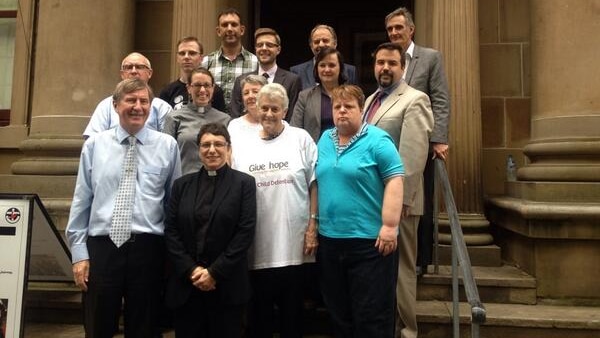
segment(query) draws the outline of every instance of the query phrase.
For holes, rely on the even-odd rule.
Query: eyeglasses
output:
[[[196,89],[198,89],[202,87],[206,88],[204,89],[209,89],[213,87],[213,84],[205,83],[194,83],[190,84],[190,86]]]
[[[208,150],[212,147],[210,146],[214,146],[215,149],[222,149],[228,146],[228,144],[227,142],[223,142],[217,141],[215,142],[203,142],[199,145],[201,149],[206,150]]]
[[[123,64],[120,68],[124,71],[132,71],[134,68],[138,70],[149,70],[150,68],[149,66],[142,64]]]
[[[255,48],[259,48],[263,47],[272,48],[280,46],[278,45],[280,44],[269,42],[263,42],[261,43],[257,43],[255,44]]]

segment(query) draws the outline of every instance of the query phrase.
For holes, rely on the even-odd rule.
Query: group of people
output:
[[[421,230],[420,218],[431,206],[428,184],[434,186],[426,172],[433,158],[447,156],[449,106],[447,85],[439,52],[413,44],[414,26],[411,13],[400,7],[384,18],[389,41],[379,45],[373,53],[373,72],[379,88],[367,98],[357,83],[356,68],[344,62],[333,27],[318,24],[311,32],[309,42],[314,58],[287,71],[277,66],[276,58],[281,51],[281,38],[272,28],[258,28],[254,35],[256,55],[245,49],[240,41],[246,30],[236,9],[227,9],[218,15],[217,35],[221,38],[221,47],[204,57],[202,44],[195,37],[185,37],[176,44],[180,76],[155,97],[147,82],[153,74],[149,59],[133,52],[121,62],[121,79],[112,96],[99,103],[84,133],[84,143],[66,235],[71,249],[75,284],[82,289],[86,336],[91,337],[112,337],[118,329],[119,317],[123,315],[125,337],[160,337],[160,309],[165,305],[172,309],[176,337],[271,337],[276,329],[282,337],[301,337],[307,265],[315,267],[320,292],[338,337],[417,337],[416,292],[417,269],[429,265],[431,241],[416,239]],[[275,322],[274,307],[279,315]]]

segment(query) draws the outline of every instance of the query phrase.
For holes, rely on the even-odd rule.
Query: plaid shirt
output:
[[[228,110],[231,100],[232,90],[234,85],[235,79],[242,74],[256,71],[258,68],[258,60],[256,56],[244,48],[242,47],[240,54],[232,61],[228,60],[222,53],[222,49],[219,49],[205,56],[202,61],[201,66],[208,69],[213,75],[215,79],[215,83],[223,89],[225,102],[227,108]]]

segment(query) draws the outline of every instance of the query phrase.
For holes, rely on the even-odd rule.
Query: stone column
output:
[[[449,85],[451,105],[450,144],[449,159],[447,163],[449,177],[465,238],[468,245],[490,245],[493,240],[489,232],[489,223],[483,215],[483,204],[481,171],[481,112],[479,62],[478,0],[430,0],[423,2],[416,2],[416,18],[425,22],[416,22],[416,33],[420,30],[423,23],[432,23],[425,30],[417,35],[417,39],[422,38],[427,42],[416,42],[440,50],[444,58],[444,64]],[[449,232],[447,215],[440,216],[440,242],[449,243]]]
[[[504,257],[515,262],[523,269],[536,277],[537,297],[597,304],[600,298],[596,288],[600,280],[600,270],[593,267],[600,256],[600,145],[600,103],[598,93],[600,80],[595,71],[600,43],[598,14],[600,1],[530,0],[531,26],[531,141],[523,150],[531,162],[518,170],[518,181],[506,183],[506,195],[489,198],[489,215],[498,231]]]
[[[24,120],[29,126],[29,135],[19,146],[25,157],[11,164],[12,175],[0,176],[0,191],[17,193],[38,193],[60,231],[65,227],[77,173],[80,150],[83,142],[82,134],[97,103],[110,94],[120,79],[118,71],[122,59],[133,47],[135,12],[135,1],[106,0],[102,1],[37,1],[36,24],[31,23],[28,29],[34,29],[34,58],[24,60],[31,63],[31,89],[28,93],[30,110]]]
[[[519,180],[532,181],[566,181],[571,182],[600,181],[600,102],[599,98],[600,78],[594,75],[593,65],[597,63],[597,47],[600,43],[598,13],[600,1],[579,1],[575,3],[556,1],[531,1],[531,68],[531,91],[532,101],[531,142],[523,149],[531,162],[517,172]],[[556,32],[560,32],[561,39],[556,37]]]
[[[12,164],[13,174],[50,175],[73,175],[77,173],[78,159],[82,141],[81,135],[97,103],[111,93],[119,78],[118,70],[122,59],[133,45],[135,3],[130,1],[109,0],[100,2],[70,1],[63,2],[49,1],[38,2],[38,15],[33,66],[31,101],[31,122],[29,138],[22,143],[20,149],[27,157]]]

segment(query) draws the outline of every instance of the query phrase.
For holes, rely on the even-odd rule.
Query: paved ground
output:
[[[80,325],[58,324],[34,323],[30,323],[25,325],[25,338],[80,338],[84,337],[83,327]],[[304,338],[331,338],[331,336],[325,335],[305,335]],[[174,338],[175,336],[173,331],[163,332],[163,338]],[[123,334],[115,335],[115,338],[123,338]]]

